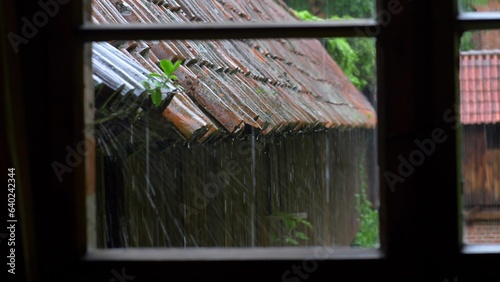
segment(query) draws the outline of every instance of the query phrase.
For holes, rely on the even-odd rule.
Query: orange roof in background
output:
[[[178,82],[185,90],[179,89],[163,114],[186,139],[192,140],[194,136],[202,141],[213,134],[236,134],[248,126],[258,129],[262,134],[336,127],[373,127],[376,123],[376,115],[372,106],[350,82],[317,39],[248,39],[244,40],[214,40],[196,41],[192,40],[109,42],[126,56],[138,63],[150,72],[162,72],[157,64],[160,59],[183,60],[183,65],[177,70]],[[140,0],[93,0],[92,22],[99,24],[116,23],[143,23],[251,21],[298,21],[281,1],[250,1],[244,5],[238,0],[208,0],[204,1],[186,0],[148,2]],[[135,84],[136,92],[145,91],[140,84],[140,77]]]
[[[482,50],[480,51],[472,51],[462,52],[460,56],[460,82],[461,102],[460,111],[462,124],[477,124],[496,123],[500,122],[500,76],[500,64],[499,62],[500,50]]]

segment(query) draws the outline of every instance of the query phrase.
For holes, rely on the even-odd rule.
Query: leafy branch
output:
[[[358,88],[361,91],[367,90],[372,91],[375,87],[375,77],[374,73],[375,69],[375,48],[374,41],[369,38],[346,38],[338,37],[336,38],[328,38],[324,40],[325,47],[330,55],[338,64],[352,84]],[[299,18],[306,21],[322,21],[323,19],[316,16],[306,10],[299,11],[294,10],[295,15]],[[350,19],[352,18],[346,15],[341,17],[331,15],[330,20]]]
[[[299,245],[299,240],[309,240],[309,237],[304,233],[297,229],[302,226],[312,229],[313,225],[308,221],[304,218],[296,214],[292,213],[278,212],[277,216],[282,223],[285,231],[282,239],[277,237],[276,235],[272,235],[274,241],[286,243],[284,244],[289,245]]]
[[[172,85],[174,81],[178,79],[174,73],[179,67],[182,63],[181,59],[173,63],[171,61],[163,58],[160,62],[160,66],[163,71],[163,74],[152,73],[148,75],[148,79],[142,82],[143,86],[150,92],[152,103],[157,107],[161,105],[162,99],[162,88],[169,88],[169,84]]]
[[[465,11],[473,11],[479,6],[483,6],[488,4],[489,0],[464,0],[460,1],[461,6],[464,10]]]
[[[356,204],[356,209],[360,215],[360,228],[358,232],[352,245],[360,247],[371,248],[377,247],[379,243],[379,220],[378,211],[372,207],[373,205],[369,200],[367,196],[368,185],[367,182],[367,177],[364,166],[360,164],[359,167],[361,183],[360,188],[360,194],[355,194]]]

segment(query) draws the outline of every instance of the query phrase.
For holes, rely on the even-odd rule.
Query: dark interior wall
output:
[[[86,236],[75,217],[83,211],[74,207],[82,206],[84,198],[80,193],[84,192],[85,180],[77,180],[84,172],[85,166],[75,166],[62,182],[58,179],[51,165],[56,160],[64,160],[67,155],[66,146],[74,147],[83,137],[80,133],[83,126],[83,99],[75,89],[83,89],[82,73],[83,69],[75,66],[83,66],[83,46],[73,38],[75,30],[73,23],[78,22],[80,15],[73,12],[72,6],[78,4],[73,1],[56,1],[59,8],[55,16],[47,16],[46,21],[41,17],[43,23],[34,28],[27,27],[27,22],[33,23],[33,17],[44,12],[39,3],[49,1],[14,1],[6,0],[1,3],[11,4],[8,9],[3,10],[13,22],[8,31],[21,36],[25,39],[19,46],[16,53],[11,43],[7,44],[9,58],[17,61],[13,68],[18,67],[18,72],[11,82],[17,89],[11,94],[16,99],[13,106],[14,114],[14,128],[20,131],[15,133],[16,143],[9,148],[16,150],[16,156],[19,160],[18,167],[19,187],[18,192],[23,191],[24,196],[19,198],[18,207],[25,211],[22,215],[22,224],[27,228],[17,235],[18,241],[26,244],[25,250],[17,249],[19,256],[18,266],[26,266],[26,277],[32,281],[66,280],[73,276],[75,259],[84,251],[86,246],[77,242]],[[46,258],[67,258],[54,263]],[[22,279],[20,275],[8,279]],[[46,237],[50,232],[51,240]],[[21,254],[26,255],[24,262]],[[66,236],[70,233],[76,236]]]
[[[23,170],[26,165],[26,161],[23,157],[26,144],[23,137],[25,133],[24,116],[23,108],[17,105],[22,105],[22,98],[20,86],[20,78],[19,59],[11,45],[8,39],[9,32],[15,28],[17,15],[14,1],[1,1],[0,6],[0,169],[2,173],[1,178],[4,184],[0,197],[0,202],[4,205],[0,212],[0,216],[3,220],[0,226],[0,262],[2,266],[2,277],[12,275],[8,270],[16,272],[18,281],[23,281],[37,276],[31,273],[33,264],[24,263],[33,253],[29,251],[33,245],[22,240],[22,233],[31,232],[30,225],[30,219],[27,215],[30,211],[26,204],[30,205],[30,200],[26,198],[26,186],[29,182],[28,172]],[[17,264],[9,265],[13,256]],[[19,220],[13,224],[7,220]],[[11,235],[14,235],[16,240],[12,240]],[[15,247],[15,252],[12,252],[12,247]],[[11,266],[15,267],[14,271]]]

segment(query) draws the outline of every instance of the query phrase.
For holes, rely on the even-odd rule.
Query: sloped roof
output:
[[[461,116],[461,124],[477,124],[496,123],[500,122],[500,92],[499,85],[500,64],[499,62],[500,50],[483,50],[479,51],[472,51],[462,52],[460,56],[460,68]]]
[[[99,66],[100,72],[94,71],[95,80],[113,80],[116,88],[121,87],[120,80],[125,81],[127,93],[132,93],[137,96],[144,95],[145,90],[140,83],[148,72],[161,73],[158,63],[160,59],[183,60],[183,65],[177,70],[178,82],[184,89],[177,89],[170,103],[162,113],[187,140],[198,139],[202,141],[213,135],[236,134],[250,126],[265,134],[276,132],[303,131],[321,128],[348,127],[373,127],[377,121],[374,109],[361,93],[352,85],[318,40],[312,39],[283,39],[269,40],[248,39],[244,40],[219,40],[197,41],[189,40],[109,42],[125,56],[114,56],[115,63],[101,64],[112,51],[103,44],[95,44],[94,57],[98,62],[94,63],[94,69]],[[183,0],[155,1],[151,2],[140,0],[93,0],[92,22],[99,24],[116,23],[140,23],[255,21],[298,21],[281,1],[250,1],[244,5],[238,0],[209,0],[205,1]]]

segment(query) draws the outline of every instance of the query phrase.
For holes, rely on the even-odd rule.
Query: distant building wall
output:
[[[363,186],[369,191],[374,189],[369,179],[374,173],[374,160],[367,158],[368,137],[373,134],[373,129],[353,128],[349,129],[332,129],[315,132],[292,134],[288,136],[273,136],[257,140],[249,136],[204,144],[175,144],[159,150],[153,145],[146,158],[142,146],[136,143],[130,155],[110,155],[110,151],[99,150],[97,158],[97,215],[97,246],[106,248],[123,247],[169,247],[214,246],[234,247],[257,246],[281,246],[291,231],[280,223],[278,215],[283,214],[302,217],[311,223],[311,229],[298,229],[310,239],[299,241],[300,245],[323,245],[348,246],[353,242],[360,224],[356,198]]]
[[[500,223],[493,224],[490,222],[485,222],[483,223],[476,223],[465,227],[464,242],[468,244],[500,244]]]
[[[483,31],[475,32],[473,36],[473,48],[477,50],[485,49],[489,50],[494,49],[500,49],[500,30],[487,30]],[[500,2],[497,0],[490,0],[490,2],[486,5],[479,6],[475,6],[475,8],[478,12],[493,11],[500,11]]]
[[[464,189],[464,203],[466,208],[470,208],[476,206],[496,206],[500,205],[500,150],[498,147],[498,137],[494,134],[500,125],[493,126],[471,125],[463,127],[463,143],[462,162]]]
[[[483,31],[475,32],[473,35],[473,48],[477,50],[481,50],[486,49],[484,50],[500,49],[500,30],[485,30],[487,31]]]

